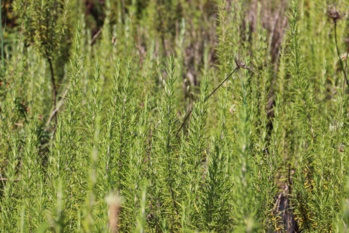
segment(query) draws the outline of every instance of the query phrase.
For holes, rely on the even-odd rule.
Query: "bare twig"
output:
[[[181,125],[176,134],[177,137],[179,133],[184,126],[184,125],[189,117],[193,110],[193,107],[191,107],[191,108],[185,117]]]
[[[101,33],[101,29],[100,28],[96,34],[95,34],[91,40],[90,45],[93,45],[98,37]]]
[[[56,108],[52,111],[48,120],[46,124],[46,128],[48,128],[49,125],[52,120],[53,119],[54,119],[57,114],[57,113],[63,104],[64,101],[69,89],[69,87],[68,87],[63,94],[61,99],[59,103],[57,104]]]
[[[57,87],[55,82],[55,78],[53,64],[52,59],[48,53],[49,52],[45,51],[45,54],[48,61],[51,75],[52,94],[52,101],[53,109],[56,109],[57,99],[56,101],[57,95]],[[57,122],[56,119],[56,115],[55,113],[52,117],[55,120],[55,126]]]
[[[232,75],[239,69],[241,68],[238,66],[222,81],[208,96],[205,97],[204,102],[205,102],[219,89]]]
[[[234,73],[240,69],[240,68],[249,70],[249,71],[253,72],[253,71],[250,67],[246,66],[246,64],[236,59],[235,60],[236,68],[229,74],[227,76],[211,93],[207,96],[205,97],[204,102],[205,102],[221,87]],[[187,114],[184,119],[181,125],[176,134],[177,137],[180,131],[181,131],[185,124],[191,114],[193,110],[193,106],[192,106]]]

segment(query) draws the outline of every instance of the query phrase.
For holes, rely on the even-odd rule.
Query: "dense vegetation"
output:
[[[348,78],[349,26],[349,2],[342,0],[327,1],[319,0],[124,0],[119,1],[75,0],[2,1],[0,93],[0,232],[109,232],[204,232],[349,232],[349,149],[349,82]]]

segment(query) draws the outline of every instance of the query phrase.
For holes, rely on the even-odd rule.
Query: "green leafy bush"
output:
[[[345,13],[349,4],[340,0],[329,6],[325,1],[276,0],[272,1],[206,0],[88,1],[16,0],[11,3],[16,24],[2,49],[0,87],[0,232],[282,232],[348,232],[348,110],[348,17]]]

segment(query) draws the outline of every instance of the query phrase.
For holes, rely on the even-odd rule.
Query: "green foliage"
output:
[[[347,44],[348,18],[343,12],[349,5],[340,1],[333,7],[322,1],[257,1],[159,0],[91,1],[15,0],[13,4],[17,25],[11,38],[16,38],[0,48],[4,51],[0,81],[0,232],[108,232],[115,221],[120,232],[347,232],[348,218],[348,88],[345,77],[348,72]],[[121,211],[104,200],[110,193],[120,195]]]

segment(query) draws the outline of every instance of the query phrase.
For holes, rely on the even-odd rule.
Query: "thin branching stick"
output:
[[[209,95],[205,97],[204,102],[206,102],[221,86],[237,71],[241,68],[246,69],[252,72],[253,72],[251,68],[247,67],[244,63],[241,62],[236,59],[235,58],[236,68],[229,74],[228,74],[226,78],[212,91]],[[185,124],[191,114],[193,110],[193,105],[186,115],[181,125],[176,134],[177,137],[180,131],[181,131]]]
[[[52,101],[53,109],[56,109],[57,105],[57,95],[58,91],[57,90],[57,86],[55,80],[55,76],[54,72],[53,63],[52,59],[47,51],[45,51],[45,54],[49,64],[51,78],[52,94]],[[57,124],[56,117],[56,111],[55,113],[52,117],[55,123],[55,125]]]
[[[57,104],[56,108],[52,111],[48,120],[46,124],[46,128],[48,128],[50,123],[53,120],[51,119],[55,119],[55,118],[57,114],[57,113],[63,104],[64,101],[69,89],[69,87],[68,87],[63,94],[61,99],[59,103]]]

